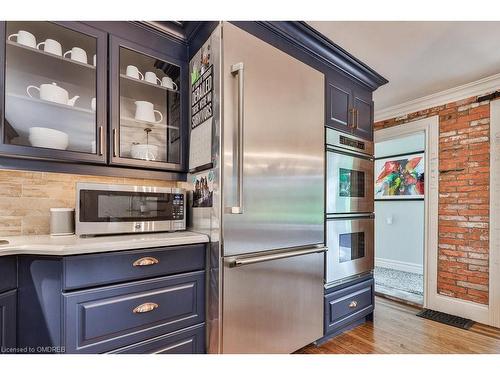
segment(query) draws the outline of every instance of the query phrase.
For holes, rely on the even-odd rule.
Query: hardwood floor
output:
[[[365,323],[332,339],[320,346],[310,345],[298,351],[299,354],[435,354],[454,353],[458,354],[467,353],[500,353],[500,330],[477,323],[468,331],[428,320],[415,316],[419,309],[382,298],[377,296],[374,322]]]

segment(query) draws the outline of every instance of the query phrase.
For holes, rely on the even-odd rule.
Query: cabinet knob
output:
[[[133,311],[134,314],[145,313],[152,311],[157,308],[159,307],[159,305],[155,303],[149,302],[140,305],[134,308]]]
[[[138,259],[132,263],[134,267],[143,266],[149,266],[154,265],[159,263],[159,261],[157,258],[151,257],[145,257]]]
[[[350,308],[356,308],[358,304],[359,303],[355,300],[354,300],[350,302],[349,307]]]

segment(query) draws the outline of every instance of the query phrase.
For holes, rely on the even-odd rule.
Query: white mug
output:
[[[172,78],[166,76],[162,78],[161,83],[162,86],[167,88],[172,89],[176,91],[178,90],[178,87],[176,83],[174,82],[173,82]]]
[[[19,30],[18,33],[9,35],[7,40],[11,40],[11,37],[16,37],[16,42],[20,44],[34,48],[36,48],[36,39],[34,35],[27,31],[23,30]]]
[[[62,49],[61,44],[57,41],[53,39],[46,39],[45,41],[37,44],[36,46],[37,50],[42,44],[44,46],[43,50],[46,52],[60,56],[62,56]]]
[[[71,60],[77,61],[82,63],[87,64],[87,55],[86,51],[81,48],[77,47],[73,47],[72,49],[68,51],[63,54],[63,57],[66,57],[69,53],[70,55]]]
[[[160,83],[161,85],[161,80],[158,78],[154,72],[149,71],[147,72],[146,72],[144,76],[144,80],[150,83],[155,84]]]
[[[153,103],[145,101],[135,101],[136,108],[135,115],[135,120],[153,123],[160,123],[163,119],[163,114],[159,111],[154,109]],[[160,117],[158,121],[156,119],[155,113],[158,113]]]
[[[133,78],[143,80],[144,78],[143,74],[139,71],[137,67],[132,65],[128,65],[126,69],[126,75]]]
[[[95,97],[91,99],[91,107],[92,111],[94,111],[95,113],[96,109],[96,99]]]

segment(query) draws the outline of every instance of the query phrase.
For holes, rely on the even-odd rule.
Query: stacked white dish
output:
[[[131,154],[132,158],[138,159],[149,160],[153,161],[156,160],[158,153],[158,146],[150,144],[133,144],[131,148]]]
[[[67,149],[69,141],[69,137],[67,133],[53,129],[44,127],[31,127],[29,130],[29,140],[32,146],[37,147],[57,149],[63,150]]]

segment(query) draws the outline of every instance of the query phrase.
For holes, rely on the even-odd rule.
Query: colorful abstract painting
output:
[[[424,173],[425,169],[424,158],[424,153],[405,156],[400,156],[396,158],[389,158],[379,159],[375,161],[375,199],[412,199],[424,197]]]

